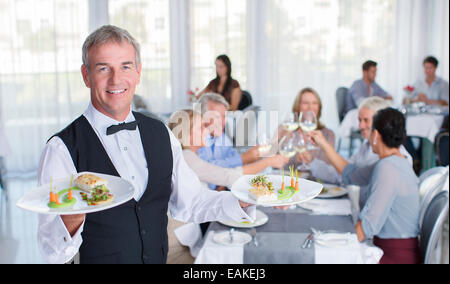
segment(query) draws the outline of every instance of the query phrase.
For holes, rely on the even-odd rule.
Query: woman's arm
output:
[[[321,131],[314,131],[310,133],[310,134],[313,140],[323,151],[332,164],[341,175],[343,171],[348,164],[348,160],[347,162],[343,157],[338,154],[334,148],[334,146],[329,143],[328,142],[323,135]]]
[[[234,88],[232,91],[231,96],[230,111],[234,111],[238,110],[239,105],[242,97],[242,91],[239,86],[238,88]]]
[[[280,155],[276,155],[276,156],[266,158],[256,162],[243,166],[243,173],[244,175],[251,174],[256,174],[260,172],[269,167],[279,168],[283,168],[285,164],[290,160]]]

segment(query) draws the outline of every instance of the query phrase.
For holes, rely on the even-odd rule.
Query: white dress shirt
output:
[[[230,220],[241,221],[245,219],[253,222],[256,208],[252,207],[242,210],[237,199],[229,192],[215,192],[203,188],[197,176],[187,165],[183,157],[181,145],[168,128],[173,156],[172,191],[169,203],[169,207],[172,217],[180,221],[199,223],[218,220]],[[146,189],[148,181],[148,175],[147,164],[138,126],[136,131],[121,131],[113,135],[106,136],[106,130],[109,126],[121,123],[100,113],[90,104],[84,115],[96,133],[116,169],[122,178],[132,183],[135,188],[134,200],[139,201]],[[83,241],[81,235],[84,226],[84,222],[76,233],[71,237],[60,216],[41,214],[39,218],[38,235],[38,244],[45,261],[49,263],[65,263],[71,260],[76,254]],[[47,143],[40,160],[38,174],[39,185],[49,183],[51,179],[55,179],[67,177],[77,172],[67,147],[59,137],[54,137]],[[131,111],[124,122],[131,122],[135,120],[134,116]]]

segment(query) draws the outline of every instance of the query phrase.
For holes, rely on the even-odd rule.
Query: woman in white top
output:
[[[223,168],[207,162],[198,157],[197,153],[198,149],[206,146],[206,138],[209,134],[203,125],[201,115],[193,112],[192,110],[182,110],[173,114],[169,120],[169,127],[182,144],[184,157],[188,165],[197,175],[202,183],[206,184],[209,183],[229,187],[240,177],[247,174],[256,174],[269,167],[282,168],[289,160],[281,155],[275,155],[241,167],[233,168]]]

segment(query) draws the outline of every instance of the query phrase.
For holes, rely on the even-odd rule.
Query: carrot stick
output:
[[[55,201],[54,202],[54,197],[52,185],[52,179],[51,177],[50,188],[50,203],[54,203]]]
[[[294,187],[294,166],[292,165],[291,164],[290,169],[291,185],[291,187]]]
[[[295,187],[295,191],[299,191],[298,175],[298,172],[296,169],[295,173],[296,171],[296,178]]]
[[[281,191],[284,191],[285,187],[284,176],[284,169],[282,169],[282,178]]]
[[[70,188],[68,194],[68,199],[71,200],[72,200],[73,197],[72,192],[72,188]]]
[[[55,191],[54,195],[55,201],[56,204],[60,205],[60,204],[57,191],[55,186]]]

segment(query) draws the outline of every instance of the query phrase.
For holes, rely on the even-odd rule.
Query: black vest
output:
[[[83,242],[80,248],[80,263],[166,263],[168,248],[167,223],[167,213],[171,190],[171,183],[173,159],[169,134],[166,127],[160,122],[138,113],[133,113],[137,121],[148,167],[148,184],[145,192],[138,203],[133,199],[123,205],[107,210],[96,213],[87,214],[82,234]],[[75,166],[78,172],[88,171],[117,176],[119,175],[96,134],[85,117],[81,116],[61,132],[55,135],[62,139],[69,151]]]

